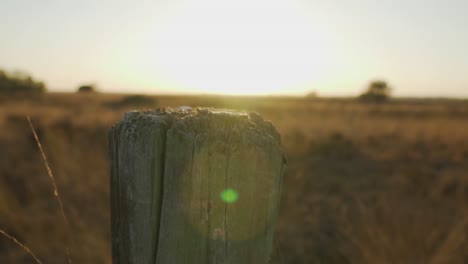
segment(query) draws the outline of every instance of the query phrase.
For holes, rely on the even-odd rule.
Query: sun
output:
[[[173,88],[200,93],[230,94],[237,95],[241,94],[250,95],[294,93],[294,90],[303,88],[321,77],[324,62],[321,32],[312,25],[301,5],[293,0],[242,0],[230,1],[208,0],[187,0],[181,1],[169,2],[163,16],[155,21],[150,40],[144,54],[145,64],[162,83]]]

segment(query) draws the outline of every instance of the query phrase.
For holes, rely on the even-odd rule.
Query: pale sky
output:
[[[359,94],[371,79],[385,79],[391,85],[396,96],[439,96],[468,97],[468,1],[464,0],[253,0],[155,0],[151,1],[85,0],[0,0],[0,68],[8,70],[23,70],[44,81],[51,91],[75,91],[80,84],[95,83],[104,92],[179,93],[278,94],[301,95],[313,90],[324,96],[346,96]]]

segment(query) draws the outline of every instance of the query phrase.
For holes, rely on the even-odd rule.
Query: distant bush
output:
[[[157,104],[157,100],[155,98],[147,96],[141,95],[131,95],[123,98],[119,101],[107,103],[109,104],[106,105],[114,108],[118,108],[131,107],[131,106],[136,107],[153,107]]]
[[[386,101],[390,98],[391,90],[391,89],[386,82],[381,80],[377,80],[370,83],[367,89],[364,93],[359,96],[360,101],[375,102],[382,102]]]
[[[39,81],[34,80],[31,76],[23,72],[17,72],[9,73],[0,69],[0,94],[31,94],[29,93],[40,94],[46,92],[46,87],[44,83]]]
[[[96,86],[91,84],[89,85],[83,85],[78,88],[77,92],[80,93],[92,93],[97,92]]]
[[[318,97],[318,93],[315,91],[311,91],[304,96],[307,98],[316,98]]]

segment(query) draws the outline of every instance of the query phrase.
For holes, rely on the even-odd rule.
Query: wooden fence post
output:
[[[282,179],[286,167],[281,149],[279,135],[271,124],[256,114],[200,109],[188,110],[160,110],[141,112],[130,112],[110,130],[109,140],[111,163],[111,202],[112,252],[113,264],[216,264],[220,263],[239,264],[266,264],[270,261],[275,220],[278,213]]]

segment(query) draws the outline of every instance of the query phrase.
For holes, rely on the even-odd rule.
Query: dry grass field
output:
[[[468,263],[468,102],[443,100],[397,100],[382,104],[359,103],[350,99],[320,99],[261,97],[226,97],[202,96],[192,97],[158,96],[150,98],[99,94],[48,94],[37,97],[0,97],[0,227],[27,245],[45,263],[67,263],[65,247],[69,247],[73,263],[110,263],[109,164],[107,154],[107,130],[127,111],[133,108],[195,106],[238,109],[257,112],[274,124],[281,134],[283,146],[288,158],[288,174],[284,180],[280,214],[276,230],[274,263],[323,263],[335,264],[358,263],[459,264]],[[64,223],[45,168],[27,121],[27,114],[31,117],[55,175],[70,222],[69,229]],[[6,238],[0,236],[0,263],[34,263],[32,258]]]

